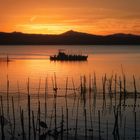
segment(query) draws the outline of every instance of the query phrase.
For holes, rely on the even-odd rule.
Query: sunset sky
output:
[[[140,34],[140,0],[0,0],[0,31],[5,32],[13,32],[13,31],[29,33],[52,34],[58,34],[72,29],[73,30],[95,34],[104,34],[123,33],[127,33]]]

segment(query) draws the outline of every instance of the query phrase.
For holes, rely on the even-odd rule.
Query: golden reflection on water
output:
[[[39,79],[41,79],[41,84],[45,85],[44,84],[45,78],[49,76],[49,81],[51,85],[51,76],[52,78],[55,72],[56,75],[58,80],[58,84],[62,86],[64,86],[65,85],[66,77],[70,77],[69,78],[71,82],[72,77],[74,79],[75,83],[79,83],[80,77],[81,76],[85,74],[88,78],[90,74],[93,75],[95,71],[97,78],[97,79],[100,84],[101,80],[101,77],[106,73],[109,78],[112,74],[116,74],[119,76],[123,75],[122,74],[122,67],[125,74],[126,74],[127,80],[130,84],[131,83],[133,74],[135,75],[138,82],[140,77],[139,72],[140,68],[139,61],[140,55],[138,54],[100,54],[96,55],[89,55],[89,57],[88,61],[84,62],[55,62],[51,61],[48,59],[18,59],[14,60],[14,59],[7,64],[8,63],[0,63],[1,74],[0,76],[1,82],[1,86],[4,86],[6,82],[7,76],[7,74],[11,82],[11,86],[15,87],[17,82],[18,81],[22,83],[22,85],[26,87],[27,80],[28,76],[31,80],[33,85],[31,86],[37,87]]]

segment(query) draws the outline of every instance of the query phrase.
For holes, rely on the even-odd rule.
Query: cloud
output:
[[[30,18],[30,22],[33,22],[37,17],[38,16],[34,16]]]

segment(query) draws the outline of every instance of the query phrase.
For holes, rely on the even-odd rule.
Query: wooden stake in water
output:
[[[52,123],[53,114],[54,110],[52,108],[50,119],[49,130],[51,129]]]
[[[41,114],[40,107],[40,100],[38,103],[38,123],[39,129],[38,127],[39,133],[39,138],[40,136],[41,131],[40,126],[40,112]]]
[[[61,127],[61,140],[63,140],[63,133],[64,129],[63,131],[64,123],[64,118],[63,111],[63,107],[62,109],[62,114]]]
[[[76,117],[76,121],[75,134],[74,140],[77,140],[77,132],[78,124],[78,120],[79,108],[79,99],[78,97],[77,110]]]
[[[15,121],[16,123],[15,118],[15,113],[14,100],[12,96],[12,104],[13,116],[13,123],[14,127],[13,128],[13,133],[12,131],[13,135],[13,138],[15,138],[15,124],[16,126]]]
[[[69,127],[68,120],[68,109],[67,96],[68,84],[68,78],[67,76],[66,83],[66,90],[65,95],[66,107],[66,121],[67,133],[67,140],[68,140],[68,135],[69,131],[68,133],[69,128],[67,127]]]
[[[19,82],[17,80],[17,84],[18,96],[18,105],[20,102],[20,93]]]
[[[32,122],[33,130],[34,140],[36,140],[36,134],[35,123],[34,116],[34,112],[32,110]]]
[[[28,95],[28,140],[30,140],[31,132],[31,121],[30,123],[31,118],[30,115],[31,117],[30,108],[30,85],[29,81],[30,82],[28,77],[27,89]]]
[[[100,118],[100,111],[98,111],[98,120],[99,132],[99,140],[101,140],[101,131]]]
[[[121,78],[119,78],[120,86],[120,95],[119,102],[120,110],[121,112],[121,107],[122,95],[122,83]]]
[[[31,119],[30,114],[31,116],[30,109],[31,111],[30,106],[30,95],[28,93],[28,130],[29,134],[28,135],[28,139],[30,140],[31,134],[31,122],[30,121]]]
[[[103,91],[103,109],[104,111],[104,107],[106,106],[106,100],[105,96],[106,92],[106,73],[105,75],[102,79]]]
[[[112,83],[113,75],[110,76],[112,77],[108,80],[109,86],[108,87],[110,100],[110,112],[112,108]]]
[[[38,102],[40,98],[39,93],[40,95],[40,89],[41,83],[41,79],[39,79],[39,83],[38,90]]]
[[[126,96],[126,79],[125,75],[123,75],[123,79],[124,87],[124,106],[125,108]]]
[[[87,118],[86,109],[84,109],[85,122],[85,140],[87,140]]]
[[[66,125],[67,129],[67,140],[68,140],[69,134],[69,124],[68,115],[69,117],[68,107],[66,110],[66,119],[67,127]]]
[[[135,76],[133,76],[134,89],[134,108],[135,108],[137,100],[137,92],[136,83]]]
[[[90,117],[90,121],[92,134],[92,140],[93,138],[93,127],[92,114],[92,106],[91,99],[89,99],[89,105]]]
[[[114,138],[118,139],[119,140],[120,140],[119,132],[118,121],[118,107],[116,111],[116,109],[114,106],[114,111],[115,121],[114,125],[113,134]]]
[[[7,115],[9,118],[9,83],[8,74],[7,77]]]
[[[22,111],[20,107],[20,116],[21,122],[22,134],[22,140],[25,140],[25,135],[24,122],[24,116],[23,109]]]
[[[80,90],[81,90],[80,94],[82,95],[83,91],[83,77],[81,75],[80,80]]]
[[[57,85],[56,74],[54,72],[54,89],[55,97],[56,99],[58,89]]]
[[[67,76],[66,83],[66,87],[65,96],[66,106],[66,110],[68,107],[67,101],[67,97],[68,85],[68,78]]]
[[[91,75],[89,75],[89,96],[91,96]]]
[[[125,140],[126,132],[126,118],[125,116],[124,125],[124,133],[123,140]]]
[[[107,131],[107,140],[108,140],[108,120],[107,123],[107,129],[106,127]]]
[[[94,97],[93,95],[94,99],[93,97],[93,103],[94,115],[95,117],[96,109],[96,101],[97,89],[96,78],[96,74],[94,72],[94,79],[92,79],[93,89]]]
[[[96,82],[97,84],[96,79],[96,74],[94,72],[94,77],[93,84],[94,92],[97,93],[97,85]]]
[[[74,93],[74,98],[72,110],[72,115],[73,117],[73,112],[75,107],[76,97],[75,85],[72,77],[72,81]]]
[[[73,78],[72,77],[72,82],[74,93],[75,97],[76,95],[75,86]]]
[[[115,108],[116,106],[116,99],[117,87],[117,75],[115,73],[115,85],[114,89],[115,97]]]
[[[68,85],[68,76],[66,79],[66,86],[65,97],[67,97]]]
[[[48,95],[47,97],[48,93],[48,79],[46,77],[45,84],[45,122],[46,124],[47,112],[47,99]]]
[[[1,95],[1,105],[0,112],[1,118],[0,116],[1,129],[1,136],[2,140],[5,140],[4,125],[4,115],[3,104],[3,100]]]
[[[134,136],[135,140],[137,140],[137,127],[136,122],[137,124],[137,119],[136,112],[134,112],[134,122],[135,130],[134,128],[135,132],[135,138]]]

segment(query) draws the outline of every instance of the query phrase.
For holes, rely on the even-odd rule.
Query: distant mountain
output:
[[[90,36],[94,36],[91,34],[81,32],[73,31],[74,30],[71,30],[67,31],[59,35],[68,36],[84,36],[82,35],[86,36],[84,35]]]
[[[130,44],[135,45],[140,45],[140,35],[126,34],[121,34],[123,33],[108,35],[104,36],[100,35],[96,35],[85,33],[78,32],[71,30],[64,33],[57,35],[53,35],[45,34],[47,35],[41,34],[27,34],[18,32],[8,33],[0,32],[0,45],[55,45],[59,44],[64,45],[102,45],[126,45]]]

